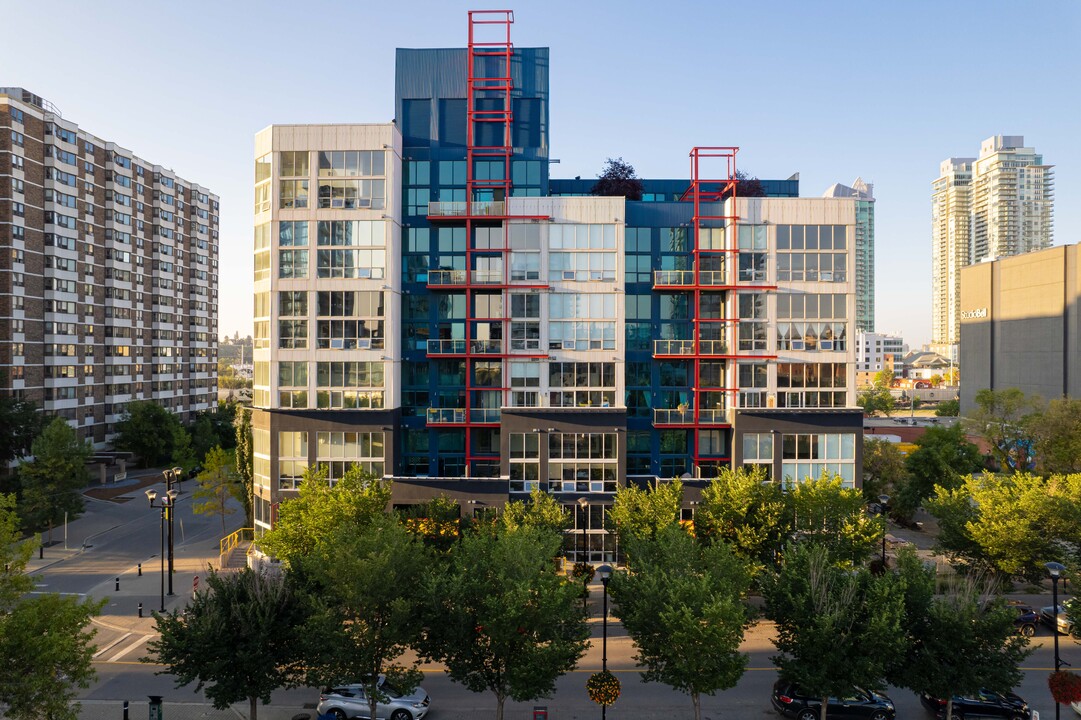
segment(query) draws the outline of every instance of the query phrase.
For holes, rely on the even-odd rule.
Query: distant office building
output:
[[[860,332],[873,333],[875,329],[875,226],[873,184],[867,183],[857,176],[851,187],[840,184],[833,184],[822,196],[829,198],[850,198],[856,200],[855,245],[855,261],[854,274],[856,293],[856,330]]]
[[[219,199],[215,194],[160,165],[147,162],[113,142],[97,138],[63,117],[51,103],[21,88],[0,88],[0,390],[36,402],[48,415],[65,417],[79,429],[81,436],[98,444],[106,442],[130,400],[151,400],[186,418],[216,405],[217,373]]]
[[[1028,395],[1038,395],[1047,400],[1064,396],[1081,398],[1081,258],[1078,245],[1062,246],[970,266],[962,271],[960,314],[961,322],[962,412],[973,409],[975,393],[983,389],[1019,388]]]
[[[951,158],[941,164],[939,178],[933,182],[932,203],[932,349],[956,361],[960,326],[958,311],[960,294],[960,268],[989,259],[996,259],[1050,247],[1052,240],[1053,199],[1053,170],[1033,148],[1024,147],[1024,137],[997,135],[982,141],[979,158]]]
[[[904,357],[907,351],[907,347],[900,336],[879,333],[857,332],[856,337],[856,372],[876,373],[887,368],[900,368]]]

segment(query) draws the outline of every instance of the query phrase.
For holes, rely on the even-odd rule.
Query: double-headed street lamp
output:
[[[179,494],[182,490],[182,483],[184,470],[180,467],[175,467],[163,470],[163,476],[165,477],[167,485],[167,490],[172,490],[174,482],[176,483],[176,489]]]
[[[883,494],[878,496],[878,503],[872,503],[870,509],[874,514],[883,518],[883,532],[881,548],[881,562],[883,570],[886,568],[886,518],[890,496]]]
[[[165,532],[166,520],[168,520],[168,595],[173,596],[172,578],[173,566],[173,510],[178,491],[174,489],[170,489],[161,497],[160,504],[154,504],[159,495],[156,490],[150,489],[146,491],[151,508],[160,508],[161,550],[161,593],[160,612],[164,613],[165,583],[166,572],[165,561],[166,554],[165,539]]]
[[[1061,668],[1062,664],[1059,653],[1059,639],[1058,620],[1060,611],[1058,601],[1057,585],[1060,578],[1067,568],[1059,562],[1048,562],[1044,565],[1048,571],[1052,581],[1053,601],[1053,605],[1052,609],[1054,620],[1052,631],[1054,638],[1054,667],[1056,674]],[[1059,720],[1060,714],[1060,704],[1056,699],[1055,706],[1055,714],[1056,720]]]
[[[607,633],[608,593],[608,585],[612,572],[612,567],[607,564],[603,564],[597,569],[603,588],[602,623],[602,672],[607,672]],[[606,719],[606,705],[602,705],[602,720]]]

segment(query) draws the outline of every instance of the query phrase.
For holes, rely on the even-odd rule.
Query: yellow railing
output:
[[[241,542],[254,540],[254,528],[241,528],[220,540],[220,550],[219,555],[223,556],[239,545]]]

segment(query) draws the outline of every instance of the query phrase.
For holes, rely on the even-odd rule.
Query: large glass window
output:
[[[344,361],[340,362],[317,362],[317,407],[321,409],[380,409],[384,407],[384,366],[382,362],[363,362]]]
[[[778,407],[845,407],[847,403],[847,365],[843,363],[777,363]]]
[[[777,254],[777,280],[781,282],[845,282],[847,278],[847,225],[778,225],[776,230]]]
[[[316,442],[317,464],[328,466],[331,485],[343,476],[352,466],[360,466],[363,471],[377,477],[383,477],[385,466],[385,437],[383,432],[316,432]]]
[[[513,433],[509,435],[510,445],[509,471],[510,481],[510,492],[530,492],[540,485],[540,467],[539,434],[533,433]]]
[[[597,492],[614,493],[617,487],[618,447],[616,433],[549,433],[549,452],[548,475],[549,487],[555,491],[570,492]]]
[[[308,465],[308,432],[279,432],[278,462],[279,478],[278,488],[282,490],[297,490],[302,481],[304,472]]]
[[[607,407],[615,405],[615,363],[557,362],[550,362],[549,370],[550,406],[555,407]]]
[[[319,291],[317,298],[318,323],[316,347],[320,349],[381,349],[385,346],[383,293],[379,291]]]
[[[317,278],[381,279],[385,277],[386,253],[385,221],[319,221],[318,225]]]
[[[840,476],[845,487],[855,487],[855,435],[850,433],[828,434],[783,434],[782,439],[782,473],[787,483],[800,482],[821,477],[824,473],[831,476]]]
[[[322,151],[318,152],[319,160],[319,177],[381,177],[385,175],[385,150],[376,151]]]

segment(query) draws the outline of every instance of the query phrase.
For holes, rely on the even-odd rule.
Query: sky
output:
[[[22,86],[50,101],[83,129],[209,188],[221,197],[219,333],[251,334],[253,134],[272,123],[387,123],[393,116],[395,47],[465,47],[469,9],[514,9],[513,43],[551,48],[550,143],[554,177],[596,177],[608,157],[624,157],[642,177],[687,177],[692,146],[739,145],[738,166],[756,177],[783,179],[799,172],[802,197],[818,197],[835,181],[850,185],[857,176],[874,184],[876,203],[876,330],[901,333],[913,349],[930,340],[931,278],[930,186],[943,159],[977,155],[982,140],[995,134],[1020,135],[1055,167],[1056,196],[1054,241],[1057,246],[1081,241],[1081,68],[1081,3],[1070,0],[1025,3],[971,0],[843,3],[770,0],[766,2],[578,2],[522,0],[518,3],[399,0],[392,3],[249,0],[162,2],[0,0],[4,40],[0,48],[0,86]]]

